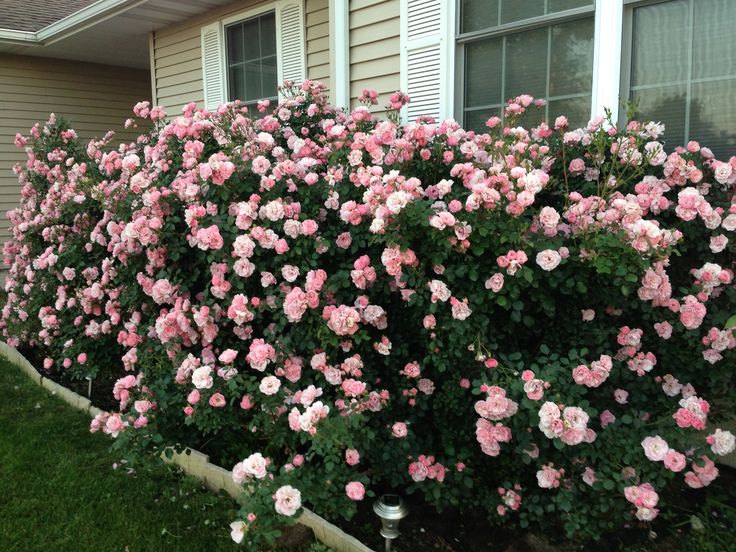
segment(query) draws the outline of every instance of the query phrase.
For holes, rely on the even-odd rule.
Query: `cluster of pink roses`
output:
[[[659,501],[659,496],[650,483],[644,483],[637,486],[629,486],[624,488],[624,494],[627,500],[636,507],[635,515],[637,519],[644,521],[651,521],[657,517],[659,511],[656,507]]]
[[[587,387],[599,387],[608,377],[611,371],[613,364],[611,357],[607,355],[601,355],[598,361],[593,361],[589,367],[585,365],[580,365],[573,369],[572,375],[575,382],[580,385],[584,385]]]
[[[413,481],[420,482],[426,479],[436,480],[440,483],[444,481],[446,473],[446,469],[441,463],[437,462],[434,456],[430,455],[419,455],[416,461],[409,464],[408,472]]]
[[[626,481],[657,480],[683,471],[686,485],[704,487],[718,475],[710,457],[734,449],[733,434],[718,430],[690,452],[680,441],[681,428],[705,429],[713,387],[693,370],[706,362],[716,376],[736,345],[733,329],[723,322],[733,300],[732,232],[736,229],[736,157],[724,164],[694,142],[667,155],[660,140],[662,124],[633,122],[619,129],[596,117],[583,128],[570,129],[565,117],[526,130],[512,121],[539,103],[526,94],[512,99],[502,118],[488,120],[489,133],[464,131],[456,122],[376,120],[364,106],[347,113],[327,106],[321,85],[308,82],[293,88],[273,111],[256,120],[238,103],[209,112],[189,103],[180,116],[164,122],[162,110],[140,103],[137,113],[158,121],[153,132],[107,153],[105,140],[74,149],[74,135],[63,130],[48,152],[35,151],[51,127],[33,129],[28,164],[17,171],[24,186],[22,207],[12,213],[14,239],[6,247],[9,293],[0,324],[11,343],[45,347],[45,365],[84,372],[108,357],[126,371],[112,389],[121,411],[98,417],[91,428],[124,438],[184,423],[193,446],[211,438],[214,450],[240,450],[233,480],[268,489],[266,510],[250,505],[231,529],[238,540],[267,510],[292,517],[305,499],[349,513],[379,483],[402,481],[438,504],[465,496],[468,483],[495,481],[502,503],[479,492],[467,502],[507,518],[518,510],[541,523],[546,521],[525,506],[559,491],[609,493],[626,508],[608,459],[591,455],[594,446],[629,447],[641,441],[646,457],[624,468]],[[655,518],[658,495],[648,484],[626,488],[641,521]],[[525,454],[512,473],[500,459],[504,455]],[[367,441],[391,435],[383,457]],[[409,98],[397,93],[390,102],[400,108]],[[366,90],[361,99],[372,105],[378,95]],[[648,422],[658,422],[658,436],[649,436]],[[692,357],[692,342],[706,348]],[[618,350],[607,349],[615,334]]]
[[[550,439],[558,438],[567,445],[576,445],[584,442],[591,443],[596,439],[596,432],[587,426],[590,419],[588,414],[581,408],[573,406],[566,406],[562,407],[552,402],[546,401],[539,410],[539,429]]]

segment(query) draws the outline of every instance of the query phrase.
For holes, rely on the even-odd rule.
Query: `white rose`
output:
[[[555,250],[548,249],[538,253],[536,257],[536,262],[543,270],[548,271],[554,270],[560,264],[561,260],[561,255]]]
[[[273,395],[279,391],[281,384],[280,380],[274,376],[268,376],[263,378],[259,386],[259,390],[266,395]]]
[[[641,444],[648,459],[656,462],[663,461],[669,449],[669,447],[665,440],[658,436],[649,436],[644,439]]]
[[[723,431],[719,429],[716,429],[715,433],[709,437],[709,442],[712,438],[711,448],[714,453],[720,456],[724,456],[733,452],[736,448],[736,437],[729,431]]]
[[[211,375],[212,368],[209,366],[203,366],[194,370],[192,377],[192,382],[194,386],[198,389],[210,389],[213,385],[213,379]]]

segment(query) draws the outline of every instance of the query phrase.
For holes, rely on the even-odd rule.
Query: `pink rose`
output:
[[[355,449],[347,449],[345,453],[345,457],[347,465],[353,466],[358,464],[360,460],[360,456],[359,452]]]
[[[681,471],[685,468],[687,463],[686,458],[683,454],[678,452],[673,449],[669,449],[666,454],[664,458],[664,462],[665,466],[670,470],[676,473]]]
[[[403,438],[407,436],[408,432],[406,423],[402,422],[395,422],[392,427],[392,432],[395,437],[399,438]]]
[[[225,406],[226,400],[224,396],[220,393],[215,393],[210,397],[209,402],[210,406],[218,408]]]
[[[495,274],[491,276],[487,281],[486,279],[485,285],[486,289],[491,289],[494,293],[498,293],[502,288],[504,284],[504,278],[503,274],[499,273],[495,273]]]
[[[347,484],[345,488],[348,498],[354,501],[358,501],[363,500],[365,493],[365,488],[363,484],[356,481],[354,481]]]
[[[238,354],[238,352],[232,349],[227,349],[221,353],[218,360],[224,364],[230,364],[234,361]]]

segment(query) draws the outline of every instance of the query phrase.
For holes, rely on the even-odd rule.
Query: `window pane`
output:
[[[262,60],[262,89],[261,98],[273,97],[277,95],[278,82],[277,69],[277,60],[275,55]]]
[[[548,9],[547,13],[553,13],[569,9],[579,8],[580,7],[593,6],[595,0],[548,0]]]
[[[633,92],[632,99],[638,103],[636,116],[643,119],[663,122],[666,127],[664,135],[668,151],[672,151],[673,147],[685,144],[686,85],[670,86],[646,89]]]
[[[243,33],[241,25],[236,25],[227,28],[228,56],[228,63],[231,64],[241,62],[243,61]]]
[[[497,38],[468,44],[465,50],[466,62],[465,107],[499,104],[503,101],[501,86],[502,86],[501,72],[502,68],[502,38]]]
[[[540,108],[533,105],[528,107],[524,113],[516,119],[516,125],[529,129],[540,124],[542,122],[546,120],[546,110],[544,107]]]
[[[245,64],[245,97],[241,99],[248,101],[262,98],[261,91],[262,87],[261,82],[261,61],[249,62]]]
[[[276,55],[276,37],[275,16],[274,12],[260,17],[260,24],[261,56],[267,56]]]
[[[529,94],[541,98],[546,97],[548,27],[525,32],[509,35],[506,39],[506,66],[504,100],[520,94]]]
[[[694,12],[693,53],[693,79],[731,76],[736,75],[736,32],[734,32],[734,22],[736,22],[736,2],[732,0],[698,0]]]
[[[485,126],[485,122],[492,116],[501,116],[501,108],[494,108],[494,109],[471,111],[466,111],[465,116],[464,127],[468,130],[473,130],[480,133],[487,132],[489,129]]]
[[[229,99],[232,101],[236,99],[245,99],[245,78],[243,64],[235,66],[231,66],[229,70]]]
[[[587,95],[582,97],[560,100],[553,100],[549,101],[548,114],[548,120],[551,126],[557,116],[564,115],[568,118],[570,128],[577,128],[586,125],[590,118],[591,104],[591,96]]]
[[[501,0],[501,24],[513,22],[544,15],[545,4],[545,0]]]
[[[257,18],[252,20],[247,21],[243,24],[244,34],[244,59],[247,61],[251,61],[259,58],[261,54],[260,51],[260,39],[259,22]]]
[[[673,82],[682,82],[688,78],[687,72],[688,68],[689,4],[688,0],[677,0],[638,8],[634,10],[631,85],[635,86]]]
[[[461,7],[461,32],[466,33],[498,25],[498,16],[499,0],[462,0]]]
[[[552,40],[550,66],[550,77],[549,92],[550,96],[556,96],[587,92],[592,89],[594,25],[594,19],[587,18],[552,26]]]
[[[703,145],[709,147],[719,159],[727,159],[731,156],[736,154],[736,103],[731,100],[736,94],[736,79],[692,84],[690,110],[689,139],[698,141]],[[670,133],[666,131],[665,136]]]

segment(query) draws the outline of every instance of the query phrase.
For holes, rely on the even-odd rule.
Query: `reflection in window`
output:
[[[637,101],[637,115],[665,123],[668,149],[695,139],[710,148],[718,157],[727,158],[736,153],[736,104],[731,99],[736,93],[736,35],[733,31],[733,23],[736,19],[736,2],[729,0],[674,0],[668,2],[635,8],[633,13],[630,99]]]
[[[547,26],[469,42],[465,45],[464,90],[464,124],[468,129],[483,130],[485,121],[491,116],[500,114],[508,98],[524,93],[549,100],[545,109],[527,111],[521,123],[527,125],[536,124],[543,120],[552,120],[558,115],[567,115],[571,125],[584,125],[589,118],[592,86],[594,23],[592,16]],[[566,4],[583,3],[570,1]]]

